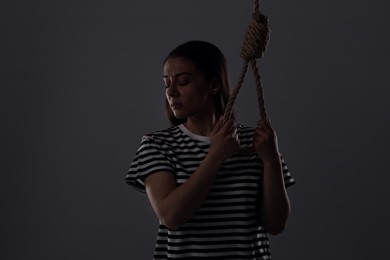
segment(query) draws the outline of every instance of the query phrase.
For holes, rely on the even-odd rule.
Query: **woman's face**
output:
[[[195,116],[205,116],[206,114],[214,112],[213,95],[214,85],[212,80],[208,80],[202,71],[198,69],[196,65],[187,59],[180,57],[170,58],[165,62],[163,71],[166,90],[166,97],[170,107],[172,110],[175,117],[180,119]]]

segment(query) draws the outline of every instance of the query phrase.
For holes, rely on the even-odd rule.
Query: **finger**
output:
[[[256,142],[260,143],[264,142],[270,138],[270,136],[265,130],[261,128],[257,128],[255,131],[254,137],[253,137]]]
[[[237,132],[237,128],[236,125],[233,125],[231,128],[230,134],[231,132],[232,137],[234,137],[234,138],[238,136]]]
[[[238,130],[236,125],[234,125],[233,132],[236,136],[238,131]]]
[[[240,142],[239,137],[236,133],[235,135],[236,142],[238,145],[239,146],[240,146]]]
[[[222,131],[224,131],[226,133],[231,133],[231,132],[234,128],[234,121],[231,119],[230,119],[226,121],[223,126]]]
[[[257,121],[257,126],[265,126],[263,125],[267,124],[267,120],[266,119],[262,119]]]
[[[259,126],[255,128],[255,135],[262,136],[268,133],[263,126]]]
[[[270,124],[268,119],[263,119],[265,120],[260,120],[258,126],[258,128],[260,128],[269,133],[273,132],[273,129],[271,125]]]
[[[223,116],[220,117],[220,118],[216,123],[212,131],[212,134],[217,133],[222,128],[223,124]]]
[[[237,132],[237,126],[236,122],[233,121],[232,125],[230,126],[229,131],[233,132],[235,135]]]

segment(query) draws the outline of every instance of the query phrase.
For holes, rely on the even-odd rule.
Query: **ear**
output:
[[[219,84],[218,83],[218,82],[215,77],[211,80],[210,88],[211,86],[211,92],[213,95],[219,92],[220,88]]]

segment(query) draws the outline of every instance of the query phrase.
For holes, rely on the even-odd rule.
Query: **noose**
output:
[[[261,78],[257,64],[257,59],[260,59],[265,51],[269,40],[269,34],[268,17],[260,12],[260,7],[259,0],[254,0],[254,9],[251,22],[247,29],[241,49],[240,56],[244,60],[239,80],[229,99],[225,109],[224,118],[226,120],[232,117],[233,110],[233,106],[246,77],[249,65],[252,67],[256,84],[257,98],[261,119],[267,118],[264,102]]]

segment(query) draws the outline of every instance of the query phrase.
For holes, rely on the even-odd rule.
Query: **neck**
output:
[[[185,121],[184,125],[188,130],[197,135],[204,136],[210,136],[215,124],[217,119],[215,113],[210,113],[210,114],[202,116],[198,116],[188,117],[186,123]]]

